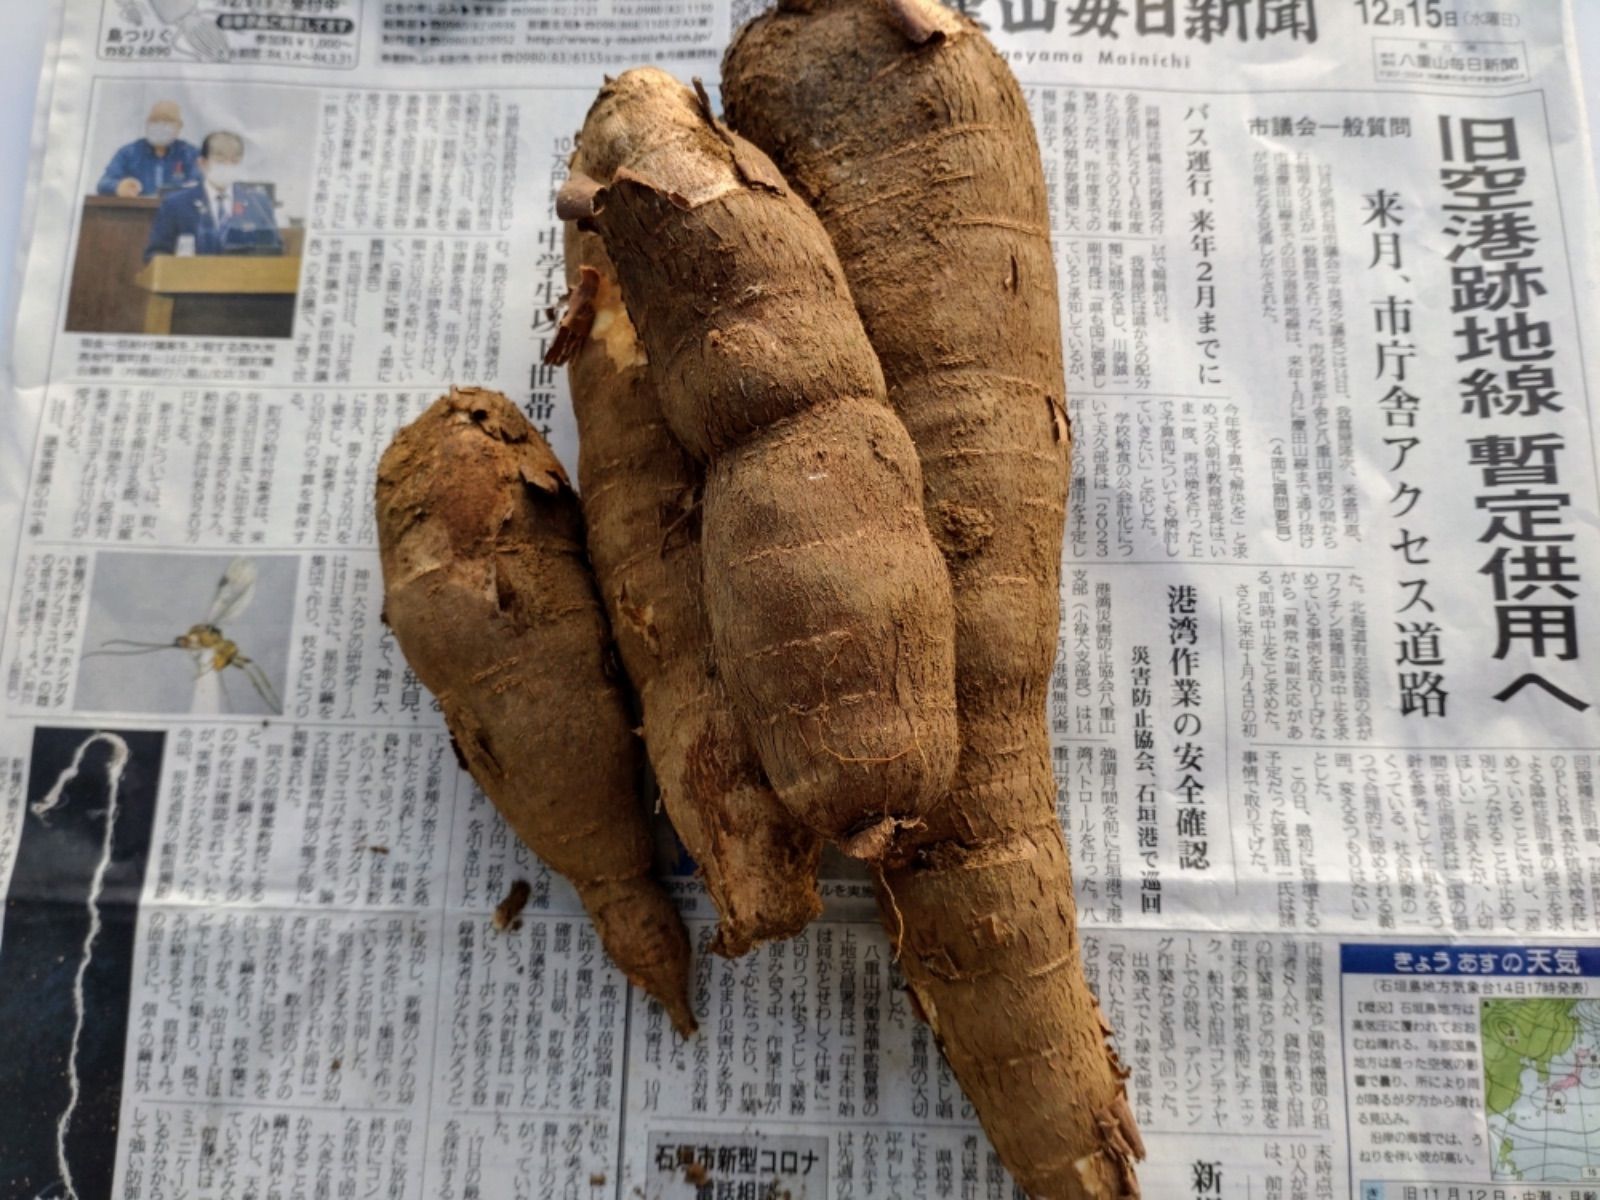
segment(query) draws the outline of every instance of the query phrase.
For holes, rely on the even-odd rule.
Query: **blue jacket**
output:
[[[179,138],[170,144],[164,156],[157,156],[154,145],[142,138],[120,148],[111,159],[96,188],[100,195],[114,195],[118,183],[125,178],[134,178],[140,183],[142,196],[156,197],[163,188],[182,186],[199,179],[198,150],[194,145]]]
[[[263,189],[253,185],[234,185],[230,193],[228,218],[219,226],[209,189],[201,182],[168,194],[157,211],[144,254],[146,261],[155,255],[176,253],[178,239],[186,234],[194,236],[196,255],[211,255],[242,251],[280,253],[282,245],[271,200]]]

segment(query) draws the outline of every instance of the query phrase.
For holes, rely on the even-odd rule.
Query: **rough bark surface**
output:
[[[1045,703],[1057,638],[1059,567],[1071,459],[1058,307],[1045,186],[1028,109],[1012,74],[973,23],[926,0],[788,0],[738,34],[724,61],[723,93],[730,124],[770,154],[828,229],[887,380],[889,397],[916,443],[923,468],[927,518],[951,571],[957,614],[957,697],[962,753],[953,787],[920,828],[900,834],[879,875],[880,901],[909,983],[1004,1161],[1030,1195],[1095,1200],[1138,1195],[1133,1163],[1143,1152],[1098,1007],[1083,975],[1067,854],[1057,819]]]
[[[884,398],[883,379],[824,231],[765,156],[712,119],[707,102],[660,70],[640,68],[605,85],[588,115],[579,144],[590,176],[574,175],[558,205],[564,216],[580,216],[603,237],[658,387],[664,416],[675,436],[706,468],[703,508],[703,587],[720,676],[779,798],[809,827],[862,857],[880,854],[893,830],[918,819],[949,783],[955,760],[953,620],[948,575],[922,514],[922,476],[913,445]]]
[[[524,844],[573,883],[612,959],[631,981],[656,998],[685,1036],[696,1026],[687,995],[689,949],[686,931],[670,898],[651,876],[651,837],[647,814],[638,797],[639,751],[611,655],[610,637],[585,555],[583,523],[576,496],[552,451],[515,406],[498,393],[459,388],[398,433],[381,460],[377,485],[377,511],[387,622],[420,680],[439,700],[458,755]]]
[[[567,223],[565,246],[570,302],[552,356],[567,363],[580,440],[578,474],[591,559],[624,666],[640,698],[645,741],[664,806],[685,847],[695,859],[721,920],[712,949],[732,957],[763,941],[793,935],[822,909],[815,882],[822,843],[790,814],[772,791],[717,678],[701,592],[700,503],[702,472],[667,429],[649,368],[600,238]],[[588,167],[580,149],[571,166],[581,173]]]

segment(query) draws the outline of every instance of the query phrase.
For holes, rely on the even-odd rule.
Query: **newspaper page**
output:
[[[707,952],[714,918],[689,861],[663,831],[660,862],[694,938],[698,1036],[686,1041],[608,965],[571,890],[520,847],[453,758],[439,715],[384,628],[371,501],[376,461],[393,431],[454,382],[507,391],[574,463],[575,433],[563,374],[542,365],[563,283],[553,197],[587,105],[603,75],[645,62],[715,85],[721,51],[753,0],[66,0],[60,22],[0,436],[0,891],[0,1195],[28,1200],[501,1200],[994,1198],[1014,1190],[903,989],[865,877],[829,860],[826,915],[796,939],[729,962]],[[1143,1188],[1158,1200],[1591,1200],[1600,1195],[1600,720],[1597,457],[1591,392],[1597,212],[1567,13],[1556,0],[962,0],[1010,61],[1032,104],[1050,190],[1077,447],[1050,718],[1089,973],[1112,1026],[1149,1151]],[[196,161],[207,142],[238,163],[229,213],[194,210]],[[532,885],[520,924],[500,932],[489,914],[515,880]]]

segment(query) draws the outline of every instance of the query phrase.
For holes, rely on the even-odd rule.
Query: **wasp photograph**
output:
[[[77,680],[75,708],[87,712],[132,712],[254,716],[281,714],[298,572],[297,559],[280,555],[245,556],[125,552],[100,553],[91,580],[89,610]]]

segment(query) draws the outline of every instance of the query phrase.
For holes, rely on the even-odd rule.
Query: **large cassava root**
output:
[[[385,618],[419,679],[438,698],[459,756],[522,841],[574,885],[614,963],[665,1007],[675,1026],[687,1036],[696,1024],[687,998],[688,940],[673,902],[651,877],[651,834],[637,791],[639,756],[623,695],[608,661],[610,638],[585,556],[582,516],[560,464],[520,411],[499,393],[459,388],[397,434],[381,461],[377,485],[377,514],[385,593]]]
[[[549,359],[567,363],[580,440],[578,472],[591,559],[624,666],[640,698],[646,746],[668,815],[700,871],[721,919],[713,950],[735,957],[761,941],[794,935],[821,911],[815,880],[822,844],[785,809],[767,784],[748,739],[728,705],[716,673],[702,600],[699,501],[702,473],[667,429],[645,357],[599,237],[567,223],[565,248],[570,302]],[[581,173],[586,167],[581,145],[571,166]]]
[[[894,830],[917,821],[948,784],[955,760],[953,621],[948,576],[922,516],[922,477],[906,431],[884,401],[883,380],[825,233],[766,157],[714,120],[706,101],[660,70],[638,68],[605,85],[589,113],[579,141],[586,173],[571,176],[557,210],[599,233],[614,264],[674,436],[707,467],[703,503],[703,590],[720,675],[777,794],[807,826],[864,858],[880,855]]]
[[[817,212],[833,240],[869,336],[882,362],[891,402],[913,436],[922,463],[928,521],[950,567],[955,599],[960,760],[952,789],[918,828],[900,834],[879,875],[880,901],[909,983],[1002,1159],[1028,1193],[1053,1200],[1110,1200],[1139,1194],[1132,1163],[1144,1153],[1102,1018],[1083,974],[1067,855],[1059,826],[1044,704],[1056,644],[1060,553],[1071,451],[1045,184],[1029,115],[1013,75],[973,23],[925,0],[780,0],[779,9],[751,22],[729,47],[722,87],[729,122],[768,153]]]

